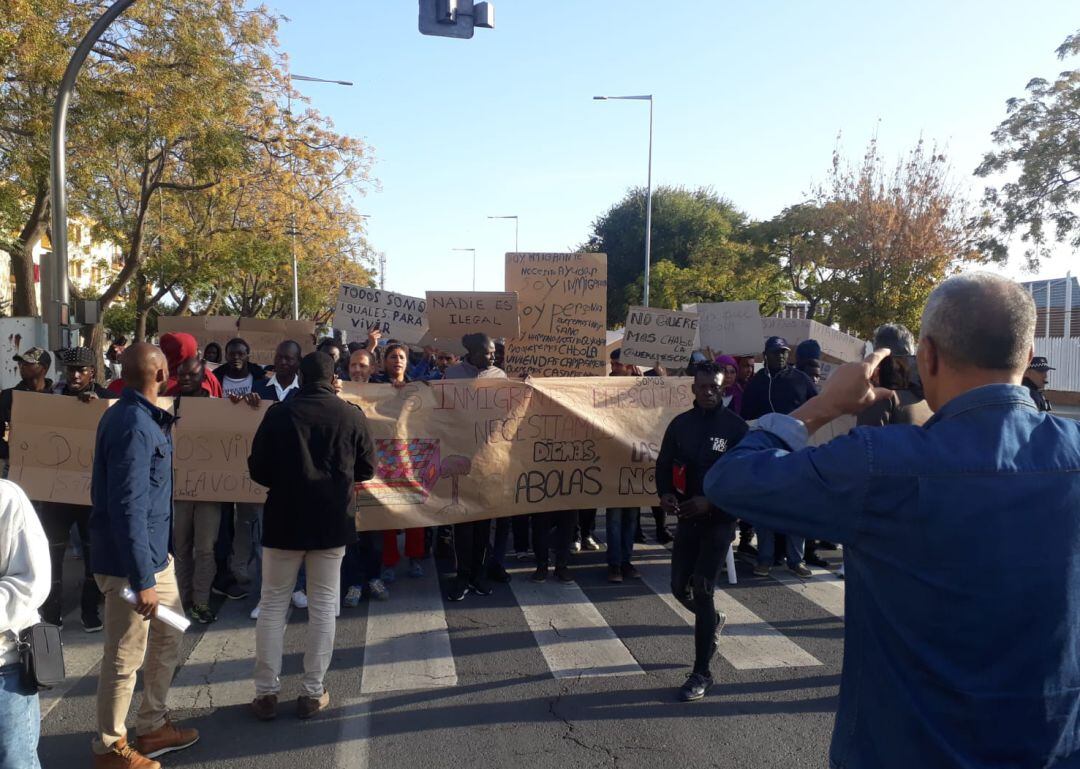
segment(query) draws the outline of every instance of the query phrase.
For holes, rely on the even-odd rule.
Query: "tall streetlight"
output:
[[[613,96],[593,96],[594,100],[636,100],[649,102],[649,130],[647,192],[645,248],[645,258],[643,288],[643,306],[649,306],[650,265],[651,249],[652,190],[651,181],[653,132],[653,95]]]
[[[511,219],[514,220],[515,226],[515,252],[519,251],[518,241],[519,215],[506,215],[504,216],[487,216],[488,220],[498,219],[507,220]]]
[[[451,251],[466,252],[472,252],[472,290],[476,291],[476,248],[452,248]]]
[[[293,320],[299,320],[299,314],[298,262],[296,252],[296,237],[297,233],[295,208],[291,213],[291,223],[287,233],[290,237],[292,269],[293,295]],[[317,78],[289,73],[288,77],[287,98],[287,112],[291,118],[291,103],[292,81],[296,80],[305,82],[324,83],[352,87],[353,83],[349,81]],[[290,164],[294,163],[290,153]]]

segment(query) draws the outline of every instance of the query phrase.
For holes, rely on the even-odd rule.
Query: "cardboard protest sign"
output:
[[[519,331],[517,294],[512,292],[436,292],[426,291],[428,333],[431,338],[460,340],[463,335],[470,333],[483,333],[493,338],[517,338]]]
[[[379,289],[342,283],[333,318],[333,328],[350,333],[349,339],[361,338],[374,328],[382,332],[383,337],[395,339],[409,345],[419,343],[426,330],[426,299],[399,294]]]
[[[235,404],[226,399],[210,398],[181,398],[180,403],[180,417],[173,431],[174,455],[174,498],[178,500],[217,500],[257,503],[265,502],[267,489],[249,479],[247,464],[252,439],[265,413],[272,404],[265,400],[255,409],[245,403]]]
[[[201,349],[205,350],[207,345],[214,341],[221,346],[223,355],[227,342],[238,335],[238,324],[239,318],[234,316],[158,316],[158,334],[171,333],[188,333],[195,337]]]
[[[605,254],[587,253],[508,253],[506,259],[506,290],[518,293],[520,337],[507,343],[506,370],[511,376],[529,374],[535,377],[602,376],[606,373],[606,317],[607,259]]]
[[[765,335],[763,331],[758,301],[754,300],[711,303],[685,304],[681,307],[685,311],[696,312],[699,316],[699,343],[702,348],[708,347],[716,354],[741,355],[760,354],[764,348]]]
[[[765,336],[780,336],[786,339],[794,351],[798,344],[808,339],[815,339],[820,343],[823,353],[823,359],[830,362],[851,362],[861,360],[864,355],[865,341],[812,320],[805,319],[775,318],[762,318]]]
[[[691,382],[684,378],[601,378],[530,380],[456,380],[408,384],[404,388],[346,383],[343,397],[364,409],[376,448],[377,476],[356,489],[357,523],[363,529],[383,529],[453,523],[515,514],[590,507],[651,505],[656,499],[654,462],[662,435],[672,418],[692,406]],[[108,403],[84,404],[73,398],[16,392],[10,475],[33,499],[88,504],[96,424]],[[184,398],[180,402],[181,419],[174,431],[174,494],[180,500],[261,502],[265,493],[247,476],[247,457],[262,411],[220,399]]]
[[[679,369],[688,365],[691,353],[697,346],[699,317],[696,313],[650,308],[630,307],[622,342],[621,363],[651,367],[658,364],[666,368]]]
[[[263,365],[272,364],[277,347],[282,342],[288,340],[296,341],[300,345],[302,356],[315,350],[315,325],[313,321],[282,319],[239,318],[237,335],[245,340],[250,348],[250,361]]]
[[[19,485],[31,499],[89,505],[96,429],[101,416],[114,401],[101,399],[85,403],[74,397],[16,391],[13,395],[8,479]]]

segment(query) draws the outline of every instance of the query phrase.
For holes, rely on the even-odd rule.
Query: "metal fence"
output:
[[[1049,364],[1057,370],[1050,373],[1050,380],[1049,389],[1080,392],[1080,338],[1035,338],[1035,355],[1047,357]]]

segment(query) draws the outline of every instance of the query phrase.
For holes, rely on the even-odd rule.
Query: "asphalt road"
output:
[[[226,603],[216,624],[190,629],[170,698],[174,718],[201,730],[199,744],[163,758],[164,766],[245,769],[408,767],[458,769],[463,766],[552,768],[581,767],[825,767],[841,665],[844,583],[825,571],[805,583],[777,567],[770,578],[752,577],[749,564],[738,563],[738,585],[723,585],[716,602],[730,617],[713,670],[717,683],[705,700],[684,705],[674,698],[692,663],[692,635],[688,620],[666,592],[669,552],[653,543],[639,550],[638,562],[645,580],[608,585],[602,552],[573,556],[574,585],[528,583],[532,561],[514,562],[515,580],[488,597],[468,596],[462,603],[445,604],[433,561],[426,579],[410,580],[402,569],[389,602],[343,610],[337,626],[336,650],[326,684],[332,699],[330,710],[305,723],[293,717],[303,653],[306,611],[293,610],[286,634],[282,702],[276,722],[259,723],[249,714],[254,628],[248,601]],[[46,698],[40,754],[44,769],[88,767],[101,636],[83,634],[75,613],[65,630],[70,678],[64,690]]]

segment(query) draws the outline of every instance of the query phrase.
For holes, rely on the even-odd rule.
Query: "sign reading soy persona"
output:
[[[696,313],[640,307],[630,307],[628,314],[621,350],[621,363],[649,367],[657,365],[672,369],[683,368],[689,363],[690,355],[697,346],[699,320]]]
[[[407,344],[417,344],[425,334],[427,328],[426,299],[393,293],[379,289],[342,283],[333,318],[333,328],[358,336],[366,335],[373,329],[378,329],[384,337],[392,338]]]
[[[506,291],[517,292],[520,321],[520,337],[507,343],[506,370],[510,376],[528,374],[534,377],[603,376],[606,372],[606,316],[607,262],[605,253],[509,253],[506,257]]]

